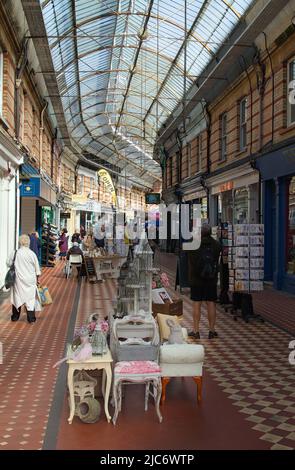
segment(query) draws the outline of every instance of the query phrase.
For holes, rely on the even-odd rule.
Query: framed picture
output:
[[[167,303],[172,303],[172,300],[165,288],[161,287],[163,288],[160,288],[152,289],[152,299],[154,303],[158,303],[162,304]]]

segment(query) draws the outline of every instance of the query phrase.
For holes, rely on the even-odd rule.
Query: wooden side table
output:
[[[82,362],[78,362],[71,359],[67,361],[68,367],[68,386],[70,398],[70,415],[68,419],[69,424],[71,424],[74,417],[75,411],[74,386],[73,378],[75,370],[103,370],[102,391],[104,399],[104,408],[106,417],[108,422],[112,421],[109,413],[108,406],[111,386],[112,378],[112,373],[111,364],[113,361],[110,351],[108,349],[107,353],[101,356],[93,356],[89,359]]]

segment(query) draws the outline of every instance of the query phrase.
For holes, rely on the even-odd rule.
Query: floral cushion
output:
[[[115,368],[115,374],[122,374],[126,375],[133,374],[155,374],[155,373],[159,374],[161,371],[160,367],[156,362],[152,361],[120,361],[122,362],[117,362]]]

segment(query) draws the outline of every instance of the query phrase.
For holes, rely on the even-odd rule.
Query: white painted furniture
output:
[[[115,361],[148,360],[158,360],[159,345],[160,341],[159,336],[158,327],[156,322],[152,315],[148,316],[127,315],[121,319],[116,319],[110,318],[110,345],[112,354]]]
[[[108,422],[112,421],[109,413],[108,406],[111,386],[112,378],[112,372],[111,365],[113,361],[110,351],[108,349],[107,353],[101,356],[93,356],[87,360],[82,362],[78,362],[71,359],[67,361],[68,367],[68,386],[70,398],[70,415],[68,419],[69,424],[71,424],[74,417],[75,411],[74,381],[74,372],[77,370],[103,370],[102,391],[104,398],[104,408],[106,417]]]
[[[164,404],[166,397],[166,387],[172,377],[192,377],[197,385],[197,398],[198,402],[201,401],[202,382],[204,355],[204,348],[202,345],[192,344],[167,344],[169,343],[161,345],[160,350],[159,363],[161,368],[162,386],[162,398],[161,403]]]
[[[113,424],[115,425],[117,420],[118,414],[121,410],[122,406],[122,384],[145,384],[145,412],[148,408],[148,399],[151,394],[154,398],[156,411],[160,424],[162,421],[162,417],[159,406],[161,397],[162,386],[161,385],[161,373],[159,365],[153,361],[122,361],[116,363],[114,370],[113,395],[115,410],[113,418]]]
[[[114,254],[116,255],[112,255],[94,256],[93,258],[96,268],[97,274],[103,278],[113,278],[117,279],[120,273],[120,269],[122,265],[126,259],[126,257]]]

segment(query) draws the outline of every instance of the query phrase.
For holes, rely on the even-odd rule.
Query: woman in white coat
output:
[[[30,239],[28,235],[21,235],[19,239],[19,248],[16,253],[15,260],[15,269],[16,277],[15,282],[11,290],[12,313],[11,320],[16,321],[20,318],[21,308],[24,304],[27,311],[27,319],[29,323],[33,323],[36,321],[35,312],[36,304],[38,279],[41,274],[38,260],[36,254],[29,248],[30,244]],[[7,262],[8,266],[12,265],[15,252],[12,252]]]

